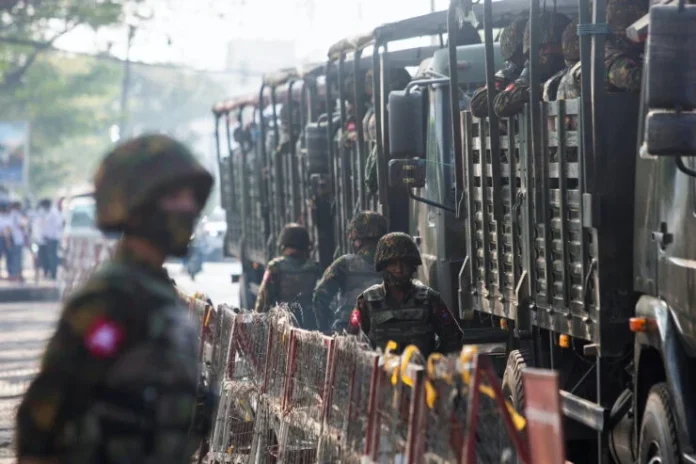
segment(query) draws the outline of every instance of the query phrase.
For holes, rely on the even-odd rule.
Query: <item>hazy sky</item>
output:
[[[177,63],[201,69],[220,70],[224,69],[227,43],[237,38],[251,39],[260,38],[295,40],[298,55],[310,61],[323,60],[330,45],[340,39],[368,30],[376,25],[430,12],[431,0],[149,0],[155,17],[138,28],[131,50],[131,59],[140,61]],[[97,33],[85,28],[74,32],[60,39],[56,44],[59,48],[83,52],[93,52],[106,49],[110,42],[114,55],[125,57],[127,32],[125,28],[102,30]],[[436,10],[447,8],[447,0],[435,0]]]

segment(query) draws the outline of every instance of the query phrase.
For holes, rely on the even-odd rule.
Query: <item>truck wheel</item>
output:
[[[515,408],[519,413],[524,414],[525,402],[525,397],[522,379],[522,370],[528,366],[527,360],[530,358],[524,350],[513,350],[509,355],[503,377],[502,384],[502,390],[505,397]]]
[[[677,422],[673,412],[672,401],[666,383],[658,383],[651,388],[647,400],[640,431],[639,458],[638,463],[655,464],[661,463],[668,464],[676,464],[681,462],[677,433]]]

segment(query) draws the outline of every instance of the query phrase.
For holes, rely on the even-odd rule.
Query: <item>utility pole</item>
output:
[[[124,140],[127,136],[128,108],[128,95],[130,84],[130,54],[132,42],[135,34],[136,28],[134,25],[128,25],[128,36],[126,54],[126,58],[124,62],[124,70],[121,93],[121,97],[120,112],[121,110],[119,129],[119,138]]]

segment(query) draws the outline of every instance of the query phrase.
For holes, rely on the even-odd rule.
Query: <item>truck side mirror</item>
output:
[[[426,122],[424,116],[424,105],[423,94],[418,90],[410,91],[391,91],[388,98],[389,155],[394,158],[403,157],[418,157],[425,158],[426,152]]]
[[[388,162],[388,174],[390,187],[398,187],[421,188],[425,186],[426,178],[426,165],[423,159],[413,158],[415,159],[394,159]]]
[[[308,123],[305,128],[305,133],[307,160],[307,167],[309,174],[327,174],[329,171],[329,141],[328,126],[326,122]]]
[[[696,50],[693,46],[693,42],[696,38],[696,5],[685,5],[681,8],[675,4],[651,6],[649,13],[649,32],[644,66],[646,66],[645,101],[648,111],[645,123],[644,149],[649,155],[678,157],[687,156],[696,156],[696,108],[696,69],[692,66],[696,59]]]
[[[680,112],[661,110],[653,110],[648,113],[645,126],[645,142],[647,153],[654,156],[696,156],[696,112]]]

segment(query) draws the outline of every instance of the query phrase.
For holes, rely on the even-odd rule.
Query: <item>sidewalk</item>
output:
[[[0,276],[0,304],[13,302],[40,301],[57,301],[59,297],[58,285],[56,281],[45,279],[41,277],[37,280],[33,266],[33,260],[29,253],[25,252],[24,256],[23,271],[24,282],[10,281],[7,276],[3,261]]]
[[[14,431],[15,412],[24,391],[37,371],[40,357],[42,355],[45,344],[52,333],[60,312],[60,305],[56,302],[17,302],[0,304],[0,464],[15,463],[12,442]]]

